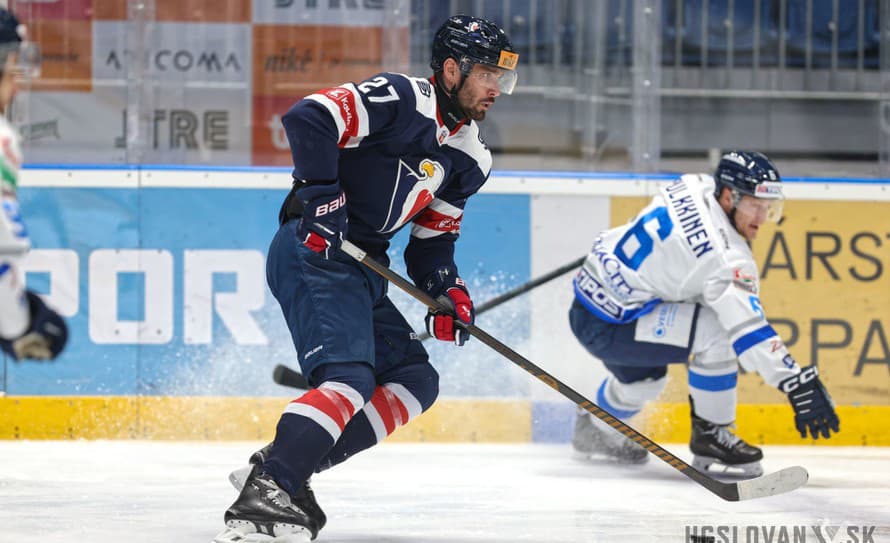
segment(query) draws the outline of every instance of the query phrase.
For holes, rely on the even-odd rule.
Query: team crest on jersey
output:
[[[379,231],[384,233],[393,231],[407,222],[432,202],[435,197],[435,193],[444,181],[445,177],[444,167],[438,162],[428,159],[422,159],[415,170],[404,161],[400,159],[391,201],[385,224]]]
[[[746,273],[739,268],[733,269],[733,284],[738,288],[747,292],[756,294],[758,290],[756,277],[751,274]]]

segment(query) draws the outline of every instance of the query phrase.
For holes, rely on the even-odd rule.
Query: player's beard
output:
[[[463,93],[463,88],[458,94],[459,103],[466,116],[470,119],[477,122],[483,121],[485,119],[487,112],[487,108],[481,107],[486,103],[490,103],[489,109],[496,99],[492,98],[484,98],[475,102],[470,105],[466,103],[470,101]]]

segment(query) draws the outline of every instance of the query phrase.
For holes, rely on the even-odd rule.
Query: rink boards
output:
[[[4,358],[0,382],[8,397],[0,399],[0,438],[169,438],[251,439],[268,437],[285,402],[294,394],[269,379],[275,363],[295,365],[295,354],[278,308],[264,284],[265,249],[277,225],[277,210],[291,180],[284,169],[81,168],[69,169],[46,167],[25,170],[20,196],[34,248],[25,265],[29,287],[39,291],[68,319],[73,339],[62,357],[53,364],[20,364]],[[840,410],[844,430],[831,444],[890,444],[890,287],[890,184],[873,180],[795,180],[789,180],[784,223],[762,232],[753,248],[760,262],[765,310],[801,364],[817,362]],[[671,175],[652,176],[497,171],[481,193],[469,201],[456,260],[478,303],[584,255],[597,231],[628,220]],[[483,345],[473,342],[459,350],[444,344],[426,343],[441,377],[442,397],[433,410],[397,433],[394,439],[437,441],[565,441],[570,433],[573,406]],[[590,399],[602,377],[602,368],[577,345],[567,326],[566,312],[571,299],[571,273],[483,316],[476,323]],[[801,443],[790,427],[791,412],[781,394],[764,386],[755,374],[740,377],[740,434],[756,442]],[[648,410],[639,425],[655,439],[684,442],[688,431],[684,368],[676,366],[662,403]],[[421,326],[424,311],[400,292],[390,294],[411,322]],[[395,271],[404,274],[401,253],[407,239],[404,232],[395,238],[390,253]]]

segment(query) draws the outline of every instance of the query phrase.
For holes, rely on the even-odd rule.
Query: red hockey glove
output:
[[[466,324],[473,324],[475,316],[474,307],[464,281],[457,276],[456,269],[448,267],[441,267],[427,277],[420,286],[426,292],[451,311],[448,313],[429,310],[425,320],[428,333],[432,336],[443,341],[452,341],[458,346],[463,346],[470,337],[467,331],[455,323],[455,317]]]
[[[314,252],[322,254],[326,259],[331,257],[331,251],[339,248],[346,235],[348,224],[345,193],[341,190],[338,182],[327,184],[315,184],[304,186],[296,191],[296,195],[300,200],[303,206],[303,215],[297,227],[297,235],[301,242]]]

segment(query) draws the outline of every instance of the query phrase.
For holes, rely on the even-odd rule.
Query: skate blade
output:
[[[237,469],[231,472],[228,477],[229,481],[235,489],[239,492],[241,491],[252,469],[252,466],[248,466],[241,468]]]
[[[712,475],[719,479],[726,479],[741,480],[759,477],[764,473],[761,463],[758,461],[747,463],[731,465],[725,464],[718,459],[712,457],[694,456],[692,466],[699,471],[708,475]]]
[[[306,531],[302,530],[298,532],[274,536],[252,532],[246,533],[236,528],[228,527],[213,538],[213,543],[310,543],[311,539],[311,535]]]

